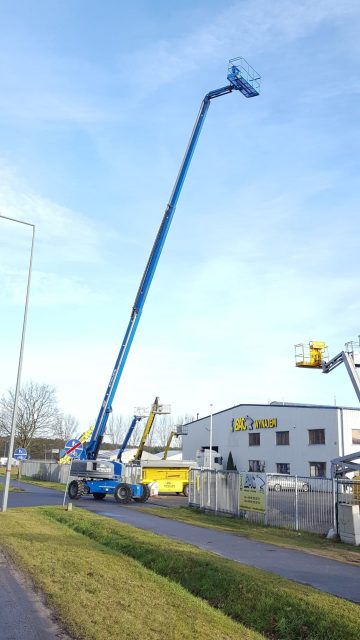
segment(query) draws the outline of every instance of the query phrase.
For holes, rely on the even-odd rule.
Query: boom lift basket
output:
[[[231,84],[247,98],[259,95],[260,91],[260,83],[261,77],[247,62],[243,57],[237,57],[239,58],[230,59],[229,61],[227,78]]]
[[[326,342],[316,341],[312,341],[307,344],[302,343],[295,345],[295,363],[297,367],[322,369],[322,364],[328,360],[328,354]]]

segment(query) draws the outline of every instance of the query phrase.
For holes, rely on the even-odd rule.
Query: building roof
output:
[[[271,406],[282,407],[287,407],[294,408],[292,407],[310,408],[338,410],[339,409],[343,410],[347,410],[360,411],[360,407],[349,407],[333,405],[321,405],[301,403],[281,402],[277,401],[273,401],[267,404],[261,403],[241,403],[211,414],[214,416],[241,407],[267,407]],[[210,418],[210,413],[209,415],[204,416],[185,424],[190,425],[207,418]]]

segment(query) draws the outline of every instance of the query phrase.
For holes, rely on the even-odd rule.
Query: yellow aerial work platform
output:
[[[196,466],[196,462],[178,461],[172,462],[167,460],[157,462],[149,461],[141,465],[142,472],[141,479],[141,483],[148,484],[153,483],[157,484],[159,493],[166,493],[171,492],[178,493],[182,493],[187,497],[189,492],[189,471],[191,467]]]
[[[328,358],[328,348],[325,342],[319,341],[312,341],[307,344],[303,344],[303,343],[295,345],[295,363],[297,367],[312,368],[322,368],[323,362],[327,362]]]

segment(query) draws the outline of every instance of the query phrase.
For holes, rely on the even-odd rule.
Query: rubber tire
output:
[[[74,480],[72,481],[71,481],[68,487],[68,495],[71,500],[76,500],[80,498],[84,493],[83,483],[79,481],[75,480]]]
[[[115,487],[114,491],[114,495],[115,501],[121,504],[128,504],[132,499],[132,493],[131,488],[128,484],[124,483],[120,483]]]
[[[143,492],[141,496],[139,497],[135,497],[133,498],[135,502],[141,503],[145,503],[150,497],[150,490],[148,485],[146,484],[143,485]]]
[[[99,493],[97,492],[92,494],[94,499],[97,500],[103,500],[106,496],[106,494],[104,493]]]
[[[189,484],[185,484],[187,485],[184,485],[183,490],[183,495],[186,497],[190,496],[189,495]]]
[[[310,487],[309,484],[305,483],[304,483],[301,488],[303,492],[308,492],[310,491]]]
[[[281,485],[279,484],[275,484],[273,488],[274,491],[276,492],[280,492],[281,490]]]

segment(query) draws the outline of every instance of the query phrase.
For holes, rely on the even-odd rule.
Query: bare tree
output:
[[[130,424],[128,418],[122,415],[116,416],[115,417],[112,413],[107,424],[106,434],[109,438],[112,445],[121,444],[123,441],[128,429]]]
[[[61,419],[61,415],[58,408],[55,389],[49,385],[37,383],[30,381],[21,388],[19,393],[16,426],[16,441],[19,446],[26,448],[34,437],[48,436],[53,433],[58,426]],[[0,434],[5,436],[10,434],[14,409],[14,390],[9,390],[7,395],[3,395],[0,401]]]
[[[161,415],[156,418],[156,422],[154,430],[154,437],[153,439],[157,446],[165,447],[171,432],[176,430],[173,424],[173,420],[170,415]]]
[[[70,438],[75,438],[79,426],[79,422],[77,418],[69,413],[64,414],[59,414],[59,420],[55,427],[53,431],[53,435],[58,438],[62,440],[66,443]]]

